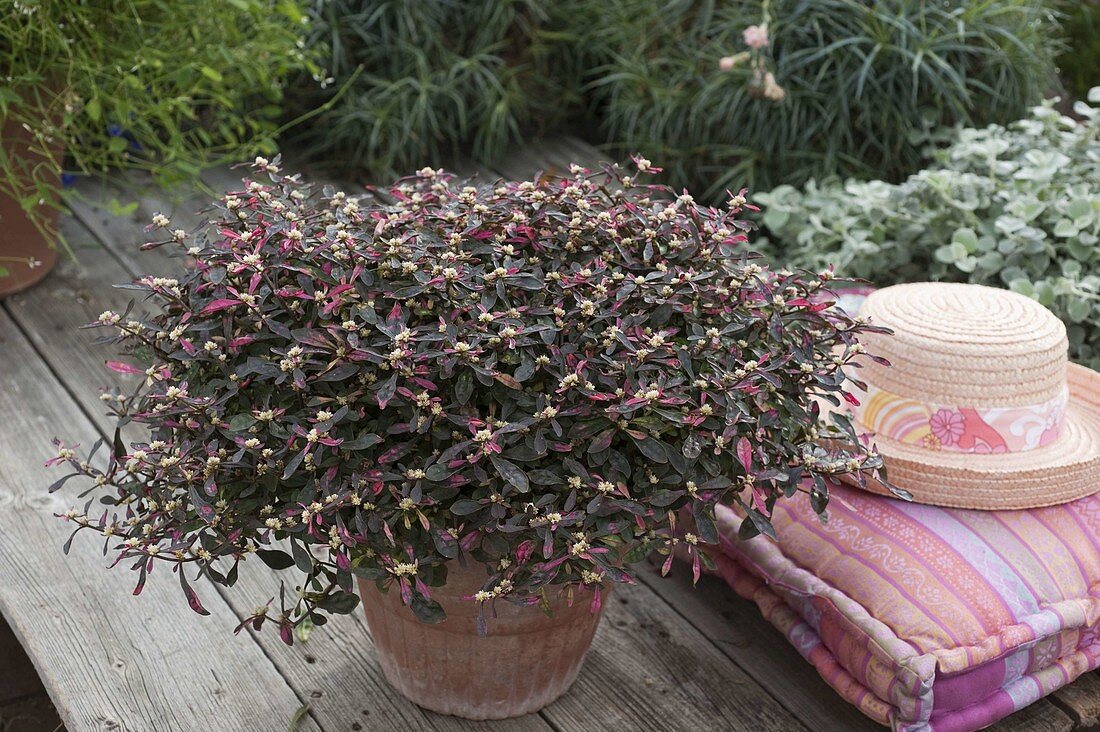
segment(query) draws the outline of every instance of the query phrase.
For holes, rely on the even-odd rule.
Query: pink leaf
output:
[[[208,304],[206,307],[201,310],[199,314],[200,316],[212,314],[235,306],[241,303],[239,300],[227,299],[216,299]]]
[[[760,489],[753,485],[752,490],[752,502],[755,509],[761,513],[767,515],[766,497]]]
[[[593,597],[589,608],[591,613],[595,613],[599,611],[602,605],[602,600],[601,589],[598,585],[593,588]]]
[[[399,445],[388,450],[379,457],[376,461],[381,465],[385,465],[397,459],[404,446],[403,445]]]
[[[113,371],[123,374],[144,375],[144,371],[132,365],[117,361],[106,361],[106,366]]]
[[[741,437],[737,444],[736,451],[739,460],[746,472],[751,472],[752,468],[752,447],[749,441],[746,437]]]
[[[531,555],[533,547],[533,541],[527,540],[517,546],[515,553],[517,562],[519,564],[525,564]]]
[[[201,615],[209,615],[210,613],[203,606],[194,590],[189,586],[185,585],[183,589],[189,606],[193,611]]]
[[[393,307],[387,317],[387,325],[391,327],[395,326],[401,323],[402,319],[402,309],[400,303],[395,302]]]

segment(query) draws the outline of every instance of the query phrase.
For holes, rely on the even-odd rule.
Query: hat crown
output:
[[[859,314],[874,324],[892,329],[894,335],[868,334],[863,339],[869,352],[891,361],[889,367],[867,361],[859,377],[875,387],[911,399],[975,408],[1008,407],[1041,404],[1057,398],[1066,387],[1068,341],[1065,326],[1055,315],[1034,300],[1006,290],[970,284],[944,283],[913,283],[876,290],[863,302]]]

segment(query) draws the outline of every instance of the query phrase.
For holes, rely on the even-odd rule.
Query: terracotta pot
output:
[[[16,198],[0,194],[0,298],[24,290],[42,279],[50,272],[57,260],[58,253],[55,241],[58,221],[58,212],[51,208],[46,215],[46,235],[29,219]],[[25,160],[30,165],[38,165],[46,162],[42,156],[30,151],[30,134],[19,125],[9,120],[0,131],[0,139],[7,155]]]
[[[440,713],[478,720],[511,718],[538,711],[565,693],[576,678],[603,611],[590,613],[591,593],[576,591],[572,608],[562,599],[551,598],[552,618],[535,606],[521,608],[505,601],[496,602],[497,617],[488,617],[488,635],[479,638],[476,627],[476,603],[465,599],[481,588],[487,575],[481,565],[471,562],[469,568],[450,567],[446,587],[432,588],[432,598],[442,605],[448,617],[439,625],[420,622],[402,602],[396,587],[387,593],[379,592],[372,582],[360,581],[360,596],[385,676],[395,689],[419,706]]]

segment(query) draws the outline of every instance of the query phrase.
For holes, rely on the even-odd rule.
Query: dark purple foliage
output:
[[[823,512],[824,477],[876,471],[881,461],[860,446],[846,423],[825,434],[816,397],[838,403],[850,382],[840,368],[862,351],[856,336],[869,327],[827,307],[826,274],[769,272],[745,252],[747,225],[736,217],[745,199],[735,195],[726,210],[703,207],[665,187],[639,185],[615,166],[596,174],[574,167],[569,177],[476,186],[428,168],[379,194],[388,204],[329,191],[318,197],[262,159],[254,179],[218,204],[218,217],[196,241],[157,218],[163,241],[185,247],[194,263],[182,280],[146,277],[135,284],[157,307],[149,319],[106,312],[97,323],[132,356],[112,369],[146,376],[135,395],[107,395],[120,418],[149,426],[150,441],[115,447],[105,468],[88,465],[63,446],[58,459],[94,481],[110,511],[72,510],[67,519],[106,535],[112,548],[144,574],[159,559],[231,586],[240,562],[251,554],[275,569],[301,572],[300,592],[283,589],[271,619],[289,643],[293,628],[355,609],[354,575],[395,586],[424,621],[442,618],[429,588],[444,583],[449,560],[476,561],[487,566],[486,582],[476,601],[536,602],[548,592],[632,580],[628,565],[651,551],[684,547],[700,563],[699,544],[717,540],[712,508],[719,500],[738,504],[750,517],[745,534],[772,531],[767,518],[776,499],[806,489]],[[258,628],[268,615],[266,608],[241,624]],[[188,602],[200,613],[203,607],[185,580]]]

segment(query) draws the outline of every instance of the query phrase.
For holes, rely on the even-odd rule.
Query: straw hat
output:
[[[857,432],[869,432],[885,462],[888,481],[912,493],[916,502],[972,509],[1020,509],[1058,504],[1100,492],[1100,374],[1068,362],[1066,328],[1056,316],[1032,299],[1004,290],[969,284],[921,283],[882,288],[867,297],[858,313],[875,324],[893,329],[894,335],[869,334],[863,339],[868,352],[888,359],[891,367],[865,360],[857,376],[868,385],[852,415]],[[868,484],[870,491],[889,493],[882,484]]]

